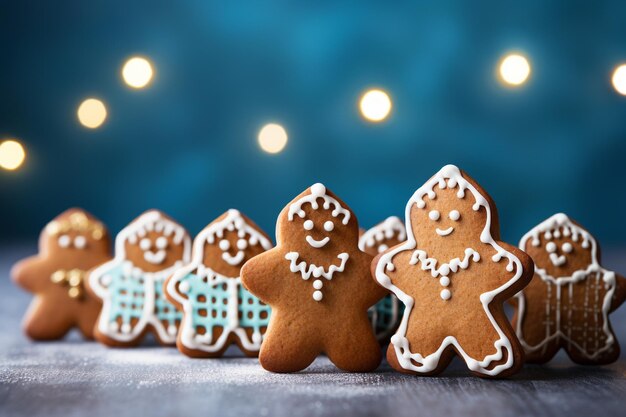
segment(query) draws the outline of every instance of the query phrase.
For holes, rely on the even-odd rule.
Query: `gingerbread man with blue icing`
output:
[[[240,276],[240,269],[246,261],[272,247],[269,237],[253,222],[237,210],[230,209],[205,227],[194,239],[191,262],[176,271],[166,282],[166,297],[183,312],[183,318],[177,341],[177,347],[183,353],[192,357],[221,357],[229,346],[234,343],[248,356],[257,357],[270,317],[270,308],[262,303],[242,286]]]
[[[259,357],[261,365],[267,370],[275,372],[295,372],[307,368],[322,352],[339,368],[346,371],[363,372],[375,370],[381,360],[381,351],[368,319],[367,310],[387,293],[370,278],[369,267],[372,257],[358,249],[359,230],[356,216],[343,202],[323,185],[318,183],[301,193],[282,210],[277,221],[277,246],[249,260],[242,268],[241,276],[244,286],[272,308],[272,314]]]
[[[452,165],[444,167],[415,192],[406,206],[405,217],[407,241],[390,249],[377,256],[372,265],[372,272],[378,283],[393,292],[404,305],[405,309],[398,330],[392,337],[387,353],[387,359],[391,366],[400,372],[419,375],[433,375],[442,372],[455,354],[464,360],[471,372],[480,377],[501,377],[513,374],[522,366],[523,351],[503,310],[503,303],[527,285],[532,276],[533,264],[529,256],[517,248],[499,240],[499,226],[495,204],[483,189],[464,172]]]

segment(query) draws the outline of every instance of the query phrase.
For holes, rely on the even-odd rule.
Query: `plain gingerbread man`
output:
[[[358,249],[359,228],[356,217],[347,206],[321,184],[316,184],[298,196],[283,209],[278,218],[276,247],[253,258],[244,265],[241,272],[242,282],[249,290],[272,308],[272,314],[259,357],[261,365],[267,370],[275,372],[294,372],[307,368],[320,353],[325,353],[336,366],[345,371],[362,372],[374,370],[381,361],[380,348],[372,330],[367,313],[368,308],[385,295],[385,291],[371,280],[369,269],[372,257]]]

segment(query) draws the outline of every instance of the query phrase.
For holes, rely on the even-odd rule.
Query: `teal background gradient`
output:
[[[614,66],[626,60],[626,2],[620,1],[369,1],[216,1],[200,0],[158,1],[1,1],[0,5],[0,137],[18,137],[29,151],[25,166],[17,172],[0,171],[0,240],[34,238],[46,222],[69,206],[82,206],[102,219],[114,233],[143,211],[154,206],[173,216],[195,233],[228,208],[239,208],[272,234],[278,211],[294,196],[316,181],[323,182],[352,207],[366,228],[392,214],[401,215],[411,193],[446,163],[456,163],[479,181],[499,205],[503,238],[516,242],[525,231],[556,211],[564,211],[585,225],[603,242],[624,244],[626,132],[626,98],[613,91],[609,79]],[[518,90],[502,88],[494,74],[499,57],[511,49],[525,52],[534,67],[530,81]],[[363,121],[357,112],[357,99],[365,88],[376,85],[389,91],[395,103],[392,117],[377,126]],[[137,92],[126,87],[118,74],[125,59],[135,53],[150,57],[157,71],[152,87]],[[100,97],[108,105],[109,119],[102,128],[91,132],[79,125],[74,114],[79,103],[88,96]],[[260,151],[255,137],[260,127],[271,120],[286,126],[290,140],[284,152],[274,156]]]

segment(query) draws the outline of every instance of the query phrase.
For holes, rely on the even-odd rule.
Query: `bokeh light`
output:
[[[94,98],[88,98],[82,102],[78,108],[77,113],[78,118],[81,124],[86,127],[92,129],[98,128],[103,124],[107,117],[107,108],[101,100]]]
[[[372,122],[380,122],[386,119],[389,115],[392,108],[392,104],[390,96],[385,91],[378,89],[372,89],[365,92],[361,97],[359,104],[360,112],[365,119]]]
[[[523,55],[516,53],[511,53],[503,57],[499,64],[499,71],[498,71],[500,80],[507,86],[516,87],[520,86],[528,80],[531,72],[531,67],[528,59]]]
[[[25,159],[26,155],[25,151],[23,147],[18,141],[14,140],[5,140],[0,143],[0,167],[6,170],[15,170],[19,168],[23,163]]]
[[[622,64],[617,66],[614,71],[612,77],[612,82],[613,86],[618,93],[626,96],[626,64]]]
[[[145,58],[136,56],[127,60],[123,66],[122,71],[122,77],[127,85],[133,88],[138,89],[146,87],[152,80],[154,73],[152,64]]]
[[[283,126],[275,123],[269,123],[262,127],[258,135],[258,141],[261,149],[268,153],[275,154],[281,152],[286,146],[288,139],[287,133]]]

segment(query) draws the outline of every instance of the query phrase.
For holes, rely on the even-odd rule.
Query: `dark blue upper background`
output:
[[[184,223],[193,234],[230,206],[242,210],[272,234],[277,213],[295,195],[319,180],[345,200],[366,227],[392,214],[401,214],[411,193],[444,164],[455,163],[475,177],[499,204],[503,237],[515,242],[525,230],[557,211],[565,211],[606,242],[625,243],[626,98],[614,93],[609,82],[612,69],[626,58],[626,3],[622,1],[481,1],[380,2],[360,0],[351,2],[237,1],[180,0],[171,2],[91,0],[87,1],[3,1],[0,10],[0,137],[19,137],[29,153],[25,166],[16,172],[0,171],[0,238],[33,237],[47,221],[69,206],[82,206],[101,218],[115,232],[147,208],[158,207]],[[500,56],[511,49],[524,51],[532,61],[533,73],[529,83],[517,91],[502,88],[493,75]],[[356,104],[361,91],[372,85],[389,90],[395,105],[391,120],[378,126],[362,122]],[[120,80],[119,71],[124,60],[135,53],[151,58],[157,73],[151,88],[132,92]],[[109,118],[102,128],[91,132],[77,124],[75,108],[87,96],[101,97],[108,106]],[[255,138],[260,127],[271,120],[283,124],[290,135],[286,150],[276,156],[261,152]]]

